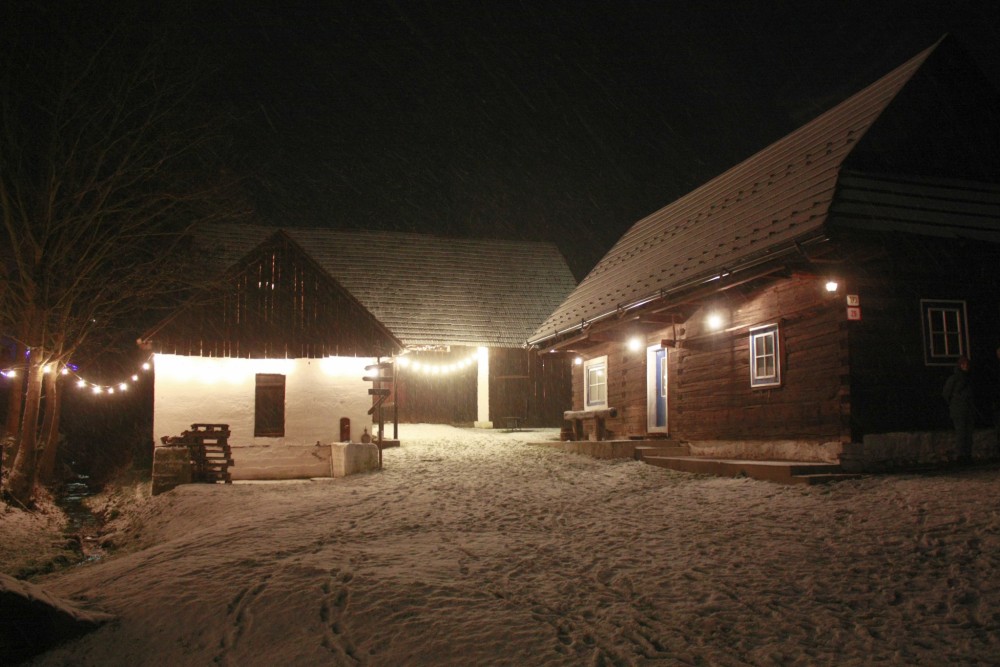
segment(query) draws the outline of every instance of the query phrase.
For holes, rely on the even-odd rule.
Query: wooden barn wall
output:
[[[397,366],[395,370],[397,381],[396,398],[400,423],[407,423],[471,424],[477,419],[477,365],[473,364],[459,371],[440,375],[431,375]],[[457,363],[475,354],[477,348],[457,347],[449,351],[431,351],[408,354],[410,361],[436,365],[445,365]],[[391,405],[386,414],[391,414]]]
[[[563,411],[570,408],[571,400],[571,377],[572,359],[564,355],[540,354],[526,349],[505,349],[495,348],[490,350],[490,417],[495,425],[503,425],[507,418],[516,417],[522,425],[536,427],[557,427],[561,425]]]
[[[725,331],[712,334],[701,330],[706,310],[699,311],[677,329],[685,331],[679,346],[669,352],[668,423],[671,437],[686,440],[743,439],[773,439],[846,440],[849,436],[847,335],[841,297],[827,295],[816,278],[785,280],[746,295],[727,294],[730,321]],[[634,332],[621,331],[622,341],[600,344],[586,349],[585,358],[608,355],[608,405],[618,409],[618,416],[607,423],[615,437],[634,437],[646,435],[646,349],[631,353],[623,340]],[[782,385],[771,388],[751,388],[749,362],[749,328],[778,322],[779,327]],[[576,409],[583,409],[583,375],[579,365],[573,373],[573,401]],[[672,336],[672,328],[645,333],[647,345]]]
[[[154,352],[196,356],[261,358],[315,358],[327,356],[374,356],[389,354],[394,348],[392,339],[372,316],[344,290],[316,267],[288,242],[259,250],[238,273],[230,276],[210,295],[183,310],[152,336]]]
[[[995,267],[1000,265],[1000,252],[991,244],[901,237],[886,239],[884,257],[855,271],[848,288],[860,297],[862,320],[850,323],[852,430],[857,441],[866,433],[950,429],[952,425],[940,390],[954,368],[950,366],[929,366],[925,364],[921,299],[962,300],[966,301],[972,373],[981,426],[991,426],[994,401],[1000,401],[996,350],[1000,342],[1000,280]]]

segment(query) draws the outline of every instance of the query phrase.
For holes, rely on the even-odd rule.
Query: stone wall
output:
[[[953,431],[931,431],[927,432],[901,432],[866,435],[862,443],[849,443],[844,445],[844,450],[840,457],[840,463],[845,472],[881,472],[948,465],[957,459],[956,437]],[[975,431],[974,437],[973,460],[992,460],[998,458],[997,437],[994,428]]]

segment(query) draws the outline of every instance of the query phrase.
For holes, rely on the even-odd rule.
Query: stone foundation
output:
[[[332,447],[331,465],[333,477],[342,477],[353,474],[377,470],[379,466],[379,447],[373,443],[334,443]]]
[[[842,442],[826,442],[795,440],[753,441],[723,441],[692,441],[687,443],[691,456],[725,459],[752,460],[771,460],[828,463],[837,463],[844,446]]]
[[[232,445],[232,454],[235,464],[231,471],[233,480],[272,480],[322,478],[332,476],[331,457],[331,444],[317,443],[313,445]]]
[[[931,432],[916,432],[873,434],[865,436],[862,443],[849,443],[844,446],[844,451],[840,458],[841,465],[845,472],[880,472],[947,465],[957,460],[956,440],[954,431],[935,431]],[[973,460],[992,460],[998,457],[997,439],[995,429],[983,429],[975,432],[973,439]]]
[[[181,484],[188,484],[192,482],[192,467],[188,446],[159,446],[154,449],[152,477],[152,488],[151,492],[154,496],[172,489]]]

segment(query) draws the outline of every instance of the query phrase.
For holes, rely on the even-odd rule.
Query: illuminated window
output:
[[[936,365],[949,366],[954,364],[960,356],[966,355],[968,350],[966,306],[965,301],[953,300],[921,300],[923,327],[925,364],[932,366]]]
[[[603,356],[584,361],[584,377],[585,405],[586,409],[599,409],[608,407],[607,390],[607,356]]]
[[[781,385],[778,326],[774,324],[750,330],[750,363],[751,387],[768,387]]]
[[[285,376],[280,374],[268,374],[260,373],[256,375],[255,400],[255,415],[254,436],[259,437],[284,437],[285,387]]]

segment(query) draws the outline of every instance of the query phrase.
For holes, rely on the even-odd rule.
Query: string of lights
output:
[[[58,366],[51,364],[45,365],[42,370],[45,375],[56,371],[62,376],[72,376],[75,380],[74,384],[78,389],[87,390],[96,395],[113,395],[127,392],[131,387],[140,382],[144,373],[152,369],[151,357],[149,357],[141,363],[137,371],[126,378],[116,382],[110,383],[93,382],[80,375],[77,366],[71,363]],[[19,377],[22,370],[16,367],[0,368],[0,376],[11,379]]]
[[[395,359],[400,368],[407,369],[429,375],[445,375],[461,371],[466,369],[477,363],[480,354],[477,352],[463,359],[454,362],[443,364],[435,364],[411,359],[407,356],[401,356]]]
[[[95,394],[110,395],[127,392],[129,388],[141,381],[143,374],[152,369],[152,355],[141,363],[137,372],[122,380],[111,383],[94,382],[83,377],[75,364],[65,364],[60,366],[46,365],[43,369],[43,373],[57,372],[63,376],[73,376],[75,386],[82,390],[88,390]],[[433,363],[412,359],[407,356],[397,357],[396,362],[400,368],[427,375],[447,375],[465,370],[476,364],[482,352],[476,352],[465,358],[449,363]],[[23,368],[13,366],[0,369],[0,377],[14,379],[23,372]]]

